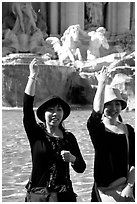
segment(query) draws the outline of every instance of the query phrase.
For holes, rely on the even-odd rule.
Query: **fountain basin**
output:
[[[29,74],[29,64],[34,57],[36,57],[35,55],[31,54],[13,54],[4,59],[3,57],[3,61],[2,68],[3,68],[2,75],[2,86],[3,106],[7,106],[12,107],[18,106],[18,107],[22,106],[23,96],[24,91],[26,86]],[[56,94],[66,99],[66,94],[68,91],[70,85],[67,79],[71,73],[75,71],[73,68],[64,66],[46,65],[42,64],[39,64],[40,70],[36,88],[36,99],[34,105],[37,105],[49,95],[52,94]]]
[[[46,97],[51,94],[58,95],[66,100],[68,103],[73,104],[85,105],[94,103],[93,101],[97,86],[97,80],[95,76],[95,70],[90,68],[87,73],[85,67],[82,73],[78,71],[73,67],[65,66],[60,66],[57,60],[52,60],[46,61],[42,60],[39,65],[40,69],[36,89],[36,95],[34,105],[36,107],[44,101]],[[29,74],[29,65],[34,57],[40,58],[42,57],[34,54],[25,53],[20,54],[12,54],[2,58],[2,69],[3,67],[2,76],[2,98],[2,105],[6,107],[22,107],[23,101],[23,95],[27,82]],[[126,66],[122,64],[118,64],[119,66],[113,71],[112,78],[110,82],[120,89],[120,90],[123,95],[127,95],[128,107],[129,110],[135,109],[135,71],[134,67]],[[97,64],[96,70],[100,64]]]

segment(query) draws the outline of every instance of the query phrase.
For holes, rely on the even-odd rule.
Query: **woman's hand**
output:
[[[96,79],[97,77],[98,82],[103,82],[107,83],[107,82],[109,75],[108,68],[105,66],[103,66],[99,74],[96,74]]]
[[[76,157],[69,152],[71,151],[62,150],[61,153],[62,159],[66,162],[71,162],[73,165],[76,159]]]
[[[35,77],[36,78],[37,77],[39,72],[38,59],[34,58],[31,62],[29,66],[30,71],[30,75],[31,77]]]
[[[127,186],[122,190],[121,195],[123,197],[129,198],[133,198],[133,187],[132,189],[129,185],[125,185]]]
[[[107,83],[109,74],[108,69],[107,67],[103,66],[101,70],[99,75],[96,76],[98,81],[97,91],[96,92],[93,103],[93,109],[96,111],[94,112],[98,112],[103,113],[104,107],[104,99],[105,87]]]
[[[31,96],[34,96],[35,94],[35,89],[37,77],[39,72],[39,68],[37,63],[38,61],[35,57],[31,62],[29,66],[30,72],[30,76],[28,77],[29,79],[25,89],[25,93]]]

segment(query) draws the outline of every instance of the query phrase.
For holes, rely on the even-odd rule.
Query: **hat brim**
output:
[[[123,100],[118,100],[121,102],[122,110],[124,110],[127,106],[127,102]]]
[[[116,99],[111,100],[104,103],[104,105],[110,102],[115,100],[120,101],[122,109],[123,111],[127,106],[127,102],[121,99],[116,98]]]
[[[63,110],[63,120],[64,120],[69,116],[70,112],[70,106],[62,99],[59,97],[53,96],[51,97],[40,106],[38,108],[36,112],[37,113],[37,117],[42,121],[45,122],[45,111],[46,111],[48,107],[58,104],[60,104]]]
[[[126,108],[127,106],[127,102],[123,99],[119,90],[119,89],[112,87],[109,85],[108,84],[105,88],[105,92],[104,103],[105,104],[111,101],[116,100],[120,101],[122,109],[122,110]]]

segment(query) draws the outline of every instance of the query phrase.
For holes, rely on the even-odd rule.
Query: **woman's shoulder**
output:
[[[98,112],[93,109],[92,109],[91,113],[90,118],[97,119],[101,120],[102,116],[102,113],[100,112]]]
[[[102,124],[104,126],[102,122],[102,113],[98,112],[97,112],[93,109],[90,116],[87,121],[87,128],[90,130],[96,129],[101,126],[102,128]]]
[[[132,138],[135,137],[135,132],[134,127],[129,124],[125,124],[127,128],[128,134],[129,139],[131,136]]]
[[[74,135],[71,131],[67,130],[64,131],[66,132],[64,132],[66,136],[75,137]]]
[[[66,138],[69,140],[73,140],[76,139],[74,135],[71,131],[66,130],[64,133]]]
[[[134,127],[133,126],[129,124],[125,124],[129,132],[130,131],[134,131]]]

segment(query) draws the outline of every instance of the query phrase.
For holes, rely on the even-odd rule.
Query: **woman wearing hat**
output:
[[[62,124],[65,119],[69,116],[70,112],[70,107],[64,100],[57,96],[52,96],[48,97],[45,101],[37,110],[37,117],[43,122],[39,124],[36,122],[35,115],[33,109],[33,103],[34,99],[36,82],[39,69],[37,65],[37,61],[35,58],[30,64],[30,74],[25,91],[24,96],[24,106],[23,110],[24,116],[23,120],[26,133],[30,144],[32,159],[32,170],[30,180],[26,187],[27,189],[26,202],[76,202],[76,195],[73,191],[72,183],[70,179],[69,162],[77,173],[83,173],[86,167],[86,165],[83,159],[76,139],[72,133],[65,130]]]
[[[95,150],[94,169],[94,183],[91,197],[91,201],[96,202],[129,202],[134,201],[133,194],[133,190],[135,179],[135,135],[133,127],[129,125],[119,121],[119,117],[122,110],[126,108],[127,104],[125,100],[123,100],[118,89],[113,88],[109,85],[106,85],[108,77],[108,72],[106,67],[103,67],[99,76],[98,81],[98,87],[95,96],[93,104],[93,110],[87,122],[87,126],[90,136],[92,142]]]

